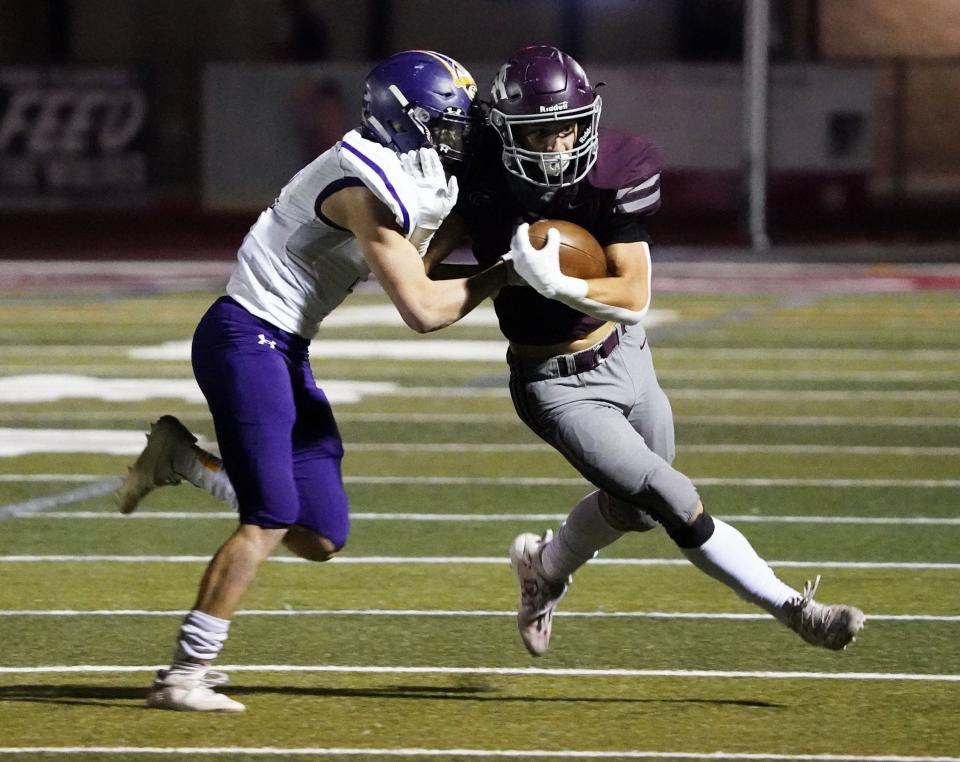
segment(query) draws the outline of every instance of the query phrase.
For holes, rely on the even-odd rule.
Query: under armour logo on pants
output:
[[[276,349],[276,340],[271,340],[267,339],[265,335],[261,333],[258,337],[259,338],[258,345],[268,345],[272,349]]]

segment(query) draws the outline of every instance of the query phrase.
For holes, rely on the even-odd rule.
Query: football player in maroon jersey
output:
[[[671,466],[675,452],[673,418],[669,401],[658,383],[642,319],[650,304],[651,264],[645,221],[660,205],[661,156],[655,147],[638,136],[600,128],[601,97],[577,61],[555,47],[535,46],[521,49],[500,68],[492,86],[486,138],[477,150],[453,212],[445,219],[424,260],[433,277],[448,277],[458,270],[442,261],[468,237],[479,265],[486,267],[503,257],[512,261],[517,279],[493,298],[500,326],[509,343],[510,390],[517,413],[532,431],[554,447],[596,488],[575,505],[556,533],[518,535],[508,552],[521,589],[517,627],[530,654],[542,655],[549,646],[553,613],[574,571],[627,532],[662,528],[694,565],[772,615],[811,644],[842,650],[863,626],[863,612],[850,606],[821,604],[812,599],[819,577],[800,592],[782,582],[738,530],[706,512],[692,480]],[[610,276],[588,280],[563,275],[558,265],[558,236],[549,236],[544,249],[534,250],[527,235],[528,224],[539,219],[564,219],[588,229],[605,249]]]

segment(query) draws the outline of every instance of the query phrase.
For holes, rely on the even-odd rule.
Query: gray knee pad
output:
[[[632,499],[627,502],[633,506],[635,510],[648,514],[670,532],[676,529],[681,531],[690,521],[700,503],[700,498],[691,480],[683,474],[669,466],[665,465],[652,473],[646,484],[646,488]]]
[[[659,526],[659,522],[651,515],[637,506],[613,497],[601,490],[598,501],[598,507],[605,521],[613,528],[621,531],[644,532],[649,531]]]

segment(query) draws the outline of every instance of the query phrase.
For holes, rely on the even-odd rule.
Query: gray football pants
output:
[[[645,332],[640,325],[615,329],[621,332],[620,343],[605,360],[585,372],[564,375],[573,365],[562,356],[534,362],[508,352],[511,396],[518,415],[532,431],[558,450],[586,479],[607,494],[610,510],[632,529],[642,531],[653,528],[658,522],[669,528],[687,524],[700,501],[692,481],[671,466],[675,451],[673,418],[670,403],[657,380]]]

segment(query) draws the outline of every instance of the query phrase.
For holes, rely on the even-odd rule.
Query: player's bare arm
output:
[[[451,212],[446,218],[432,239],[427,252],[423,258],[424,268],[430,278],[437,280],[468,277],[482,271],[482,266],[475,264],[452,264],[445,261],[456,248],[468,240],[468,228],[465,220],[455,212]]]
[[[365,187],[347,187],[327,198],[322,205],[323,215],[354,234],[371,269],[409,327],[420,333],[438,330],[459,319],[506,283],[506,268],[499,263],[469,278],[435,281],[429,278],[417,250],[401,233],[390,211]]]
[[[597,302],[634,311],[641,312],[648,308],[650,300],[651,273],[649,249],[647,242],[636,242],[612,244],[604,248],[611,276],[587,281],[587,297]]]

